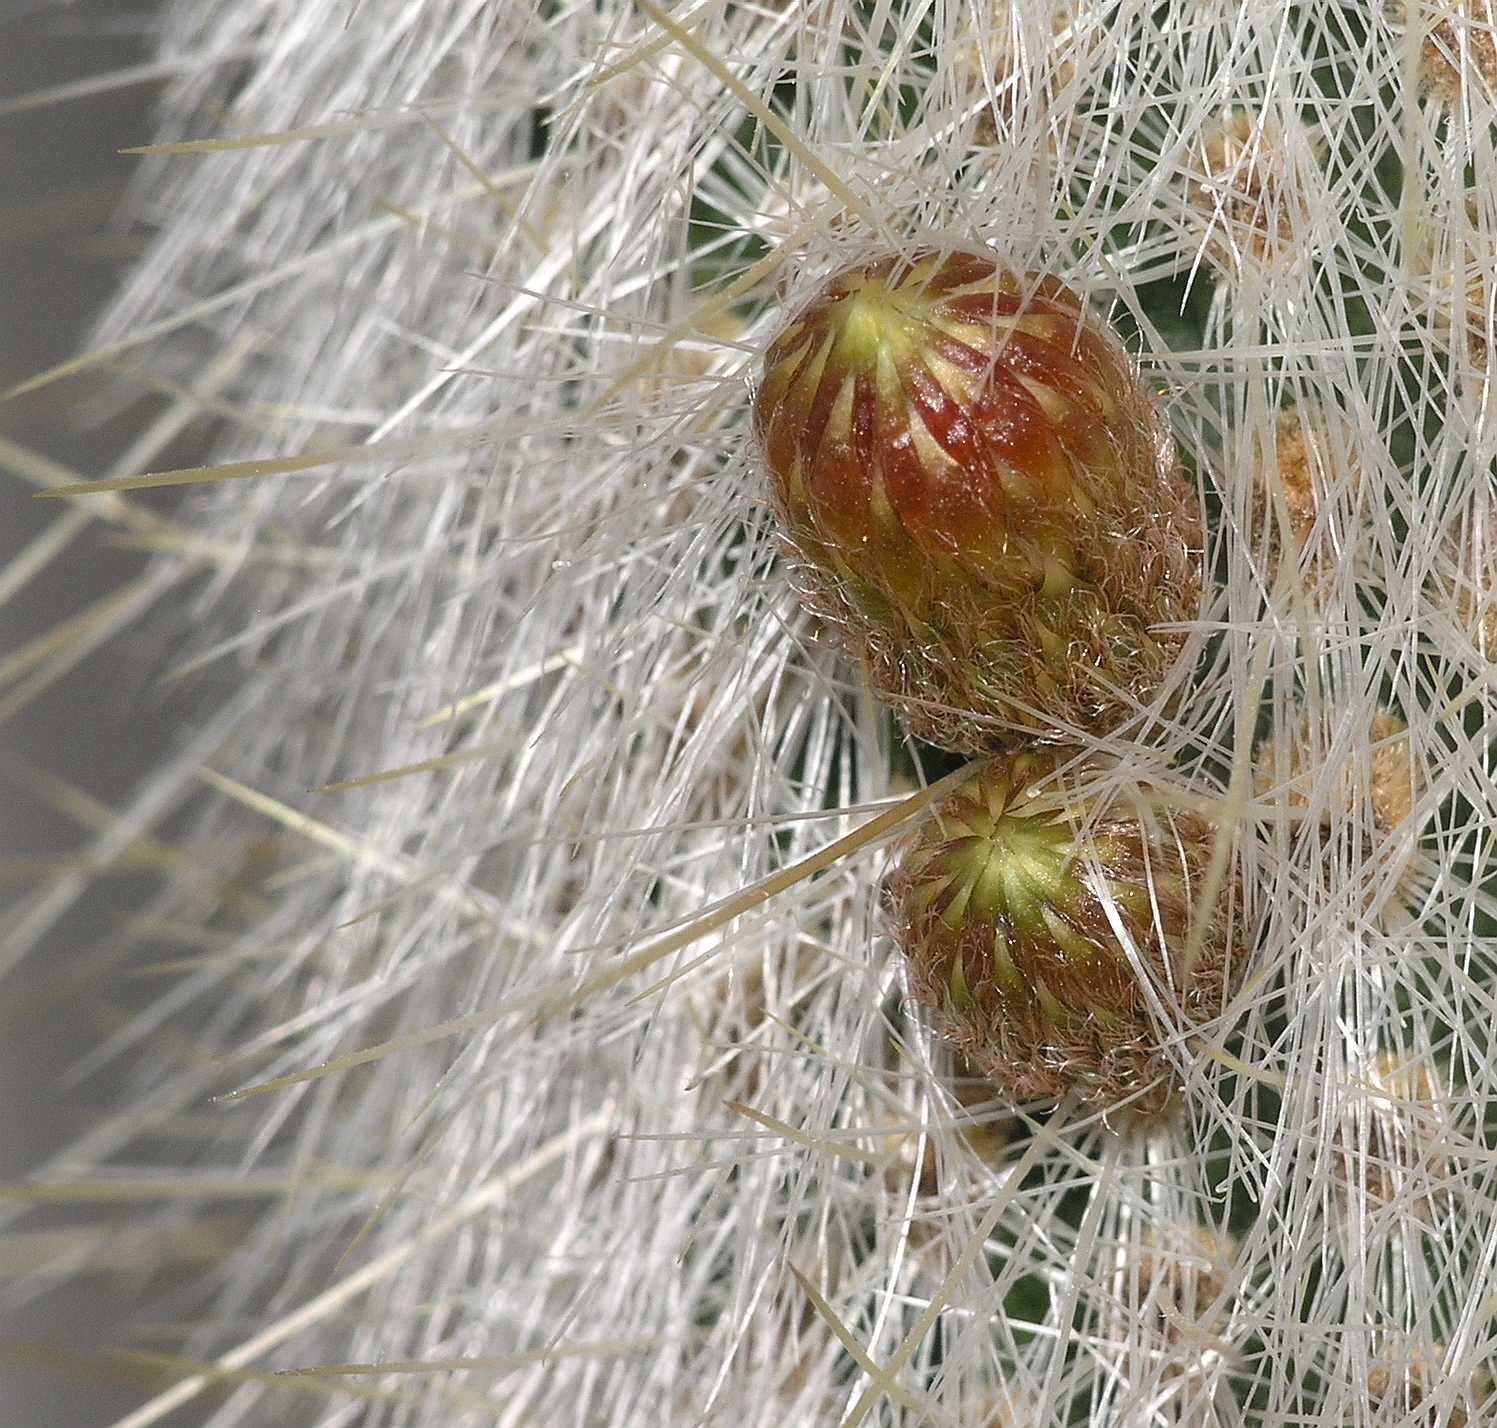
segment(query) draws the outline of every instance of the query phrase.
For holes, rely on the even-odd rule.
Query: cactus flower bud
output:
[[[1160,1118],[1176,1099],[1179,1081],[1164,1042],[1220,1014],[1244,969],[1245,959],[1233,938],[1243,918],[1235,866],[1215,904],[1198,910],[1215,832],[1204,820],[1153,806],[1146,796],[1124,808],[1095,797],[1065,803],[1051,778],[1063,755],[1048,751],[995,758],[945,802],[907,845],[889,884],[898,939],[908,964],[911,988],[958,1050],[1016,1099],[1058,1099],[1068,1094],[1081,1106],[1113,1107],[1128,1102],[1122,1115],[1143,1122]],[[1164,1017],[1159,1017],[1139,972],[1145,972]]]
[[[777,505],[810,602],[919,736],[949,748],[991,752],[1002,746],[1004,725],[1054,738],[1068,725],[1097,732],[1112,731],[1158,691],[1184,638],[1174,625],[1198,614],[1203,533],[1198,497],[1181,473],[1173,442],[1120,345],[1082,315],[1079,300],[1057,282],[1012,274],[987,255],[958,251],[883,258],[843,271],[797,314],[768,349],[755,405],[755,427]]]

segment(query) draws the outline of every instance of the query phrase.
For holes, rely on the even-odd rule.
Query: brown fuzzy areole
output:
[[[1120,1346],[1132,1344],[1142,1351],[1162,1378],[1177,1380],[1198,1374],[1214,1358],[1230,1353],[1229,1325],[1238,1248],[1231,1236],[1197,1225],[1169,1223],[1142,1232],[1137,1243],[1127,1245],[1113,1280],[1113,1294],[1104,1323],[1107,1337]]]
[[[1319,805],[1321,822],[1329,828],[1352,813],[1364,775],[1369,795],[1367,806],[1376,835],[1385,835],[1399,830],[1412,816],[1416,802],[1430,781],[1430,771],[1411,755],[1407,721],[1390,709],[1378,709],[1367,725],[1367,738],[1371,746],[1363,769],[1348,767],[1335,772],[1332,785],[1322,788],[1327,776],[1326,761],[1331,729],[1340,719],[1340,712],[1333,708],[1321,716],[1327,727],[1318,729],[1313,711],[1301,707],[1286,731],[1287,776],[1282,796],[1289,810],[1302,817],[1313,805]],[[1273,738],[1265,738],[1256,750],[1253,780],[1257,794],[1266,800],[1279,796],[1280,770],[1274,756]],[[1373,851],[1370,842],[1364,852]]]
[[[1170,676],[1185,640],[1179,626],[1199,614],[1204,533],[1198,494],[1184,478],[1172,438],[1120,345],[1083,315],[1081,302],[1058,282],[1012,273],[987,254],[958,251],[883,258],[844,270],[799,312],[770,346],[755,403],[755,430],[803,596],[916,735],[947,748],[995,753],[1016,726],[1032,736],[1061,740],[1073,729],[1110,733],[1147,706]]]
[[[1254,452],[1248,534],[1254,556],[1262,558],[1269,583],[1277,583],[1287,562],[1291,573],[1298,573],[1301,589],[1311,592],[1326,586],[1340,566],[1353,539],[1348,517],[1355,518],[1362,478],[1351,424],[1345,418],[1325,411],[1317,402],[1302,402],[1281,412],[1271,432],[1260,435],[1261,446]]]
[[[1333,1169],[1341,1213],[1348,1218],[1360,1212],[1359,1195],[1374,1212],[1394,1205],[1403,1214],[1429,1219],[1433,1191],[1447,1181],[1451,1166],[1441,1147],[1450,1143],[1452,1098],[1445,1073],[1425,1061],[1383,1051],[1356,1079],[1356,1092],[1348,1100],[1342,1128],[1336,1133]]]
[[[1050,778],[1065,755],[1047,750],[995,759],[945,802],[905,847],[888,884],[898,941],[908,964],[911,989],[959,1051],[1017,1100],[1059,1100],[1068,1094],[1079,1107],[1121,1108],[1120,1119],[1146,1125],[1163,1119],[1178,1102],[1179,1077],[1165,1040],[1219,1016],[1247,966],[1234,934],[1242,925],[1241,887],[1235,858],[1224,887],[1202,926],[1192,926],[1217,833],[1201,818],[1171,812],[1139,788],[1140,803],[1060,802]],[[1161,1026],[1113,921],[1124,930],[1172,1026]]]
[[[1187,211],[1203,238],[1203,257],[1224,276],[1235,279],[1248,270],[1269,267],[1293,269],[1305,260],[1311,229],[1311,208],[1306,190],[1325,147],[1306,129],[1295,143],[1281,122],[1250,108],[1233,105],[1198,134],[1195,149],[1201,176],[1187,188]]]
[[[998,145],[1028,111],[1048,119],[1051,144],[1078,87],[1078,71],[1083,77],[1104,30],[1099,9],[1089,0],[1048,0],[1040,13],[1049,20],[1049,40],[1019,31],[1009,0],[991,0],[974,6],[957,38],[954,70],[963,95],[986,100],[978,112],[973,139],[980,145]]]
[[[1419,79],[1424,90],[1435,103],[1456,110],[1467,101],[1489,105],[1497,102],[1497,6],[1497,0],[1395,0],[1389,8],[1404,27],[1418,23],[1422,32],[1419,59]]]
[[[1481,660],[1497,662],[1497,498],[1490,490],[1481,492],[1473,504],[1467,507],[1445,541],[1446,575],[1431,592],[1437,602],[1445,606],[1459,629],[1469,638],[1472,651]]]
[[[1444,1365],[1446,1346],[1436,1343],[1417,1348],[1407,1344],[1391,1345],[1376,1358],[1366,1377],[1369,1413],[1365,1421],[1377,1428],[1423,1428],[1443,1424],[1447,1428],[1469,1428],[1492,1421],[1488,1416],[1492,1405],[1492,1384],[1486,1372],[1479,1369],[1456,1380]]]

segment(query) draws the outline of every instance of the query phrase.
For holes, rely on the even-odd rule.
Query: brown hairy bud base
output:
[[[1051,776],[1064,756],[1049,750],[994,759],[941,806],[906,846],[889,883],[893,914],[914,995],[929,1008],[955,1047],[1017,1100],[1057,1100],[1069,1094],[1080,1107],[1122,1107],[1120,1117],[1146,1123],[1163,1117],[1178,1099],[1179,1077],[1164,1042],[1219,1015],[1245,969],[1245,956],[1233,939],[1243,914],[1235,859],[1215,905],[1197,912],[1216,833],[1202,818],[1169,812],[1140,789],[1138,800],[1064,799]],[[1135,966],[1142,968],[1166,1018],[1159,1020]]]
[[[788,324],[768,350],[753,415],[773,497],[801,572],[804,594],[918,736],[949,748],[990,752],[1002,746],[1005,722],[1047,738],[1064,738],[1064,725],[1110,733],[1154,696],[1175,662],[1184,636],[1174,626],[1199,613],[1203,527],[1198,496],[1182,475],[1172,439],[1119,344],[1083,316],[1079,299],[1055,281],[1012,274],[986,253],[929,252],[880,259],[841,272]]]

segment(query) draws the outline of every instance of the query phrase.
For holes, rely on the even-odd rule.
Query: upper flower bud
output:
[[[808,595],[919,734],[951,748],[993,749],[1006,721],[1054,736],[1057,724],[1111,730],[1153,694],[1173,663],[1182,635],[1163,626],[1197,614],[1202,526],[1197,496],[1182,478],[1172,442],[1118,343],[1084,319],[1078,299],[1057,282],[1012,274],[984,253],[928,253],[879,259],[839,273],[782,331],[767,353],[755,407],[756,432],[788,536],[804,566]]]

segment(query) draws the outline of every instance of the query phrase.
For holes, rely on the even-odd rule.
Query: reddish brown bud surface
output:
[[[1093,798],[1065,801],[1051,777],[1063,755],[1035,752],[995,759],[943,804],[905,849],[890,884],[898,940],[908,963],[911,988],[960,1051],[1015,1098],[1056,1100],[1069,1093],[1080,1106],[1126,1106],[1123,1116],[1148,1121],[1163,1115],[1175,1100],[1179,1081],[1164,1042],[1219,1015],[1246,965],[1233,933],[1243,922],[1235,864],[1212,907],[1199,909],[1215,834],[1206,821],[1166,810],[1139,788],[1140,799],[1102,804]],[[1136,968],[1143,969],[1163,1015],[1161,1019]]]
[[[987,254],[958,252],[886,257],[842,272],[799,312],[769,348],[755,405],[755,427],[774,495],[810,601],[918,735],[950,748],[986,751],[1001,746],[1004,723],[1061,738],[1057,724],[1111,731],[1154,694],[1175,660],[1183,636],[1165,625],[1194,618],[1199,603],[1202,524],[1198,498],[1182,477],[1172,441],[1119,344],[1083,317],[1078,299],[1057,282],[1009,273]]]

